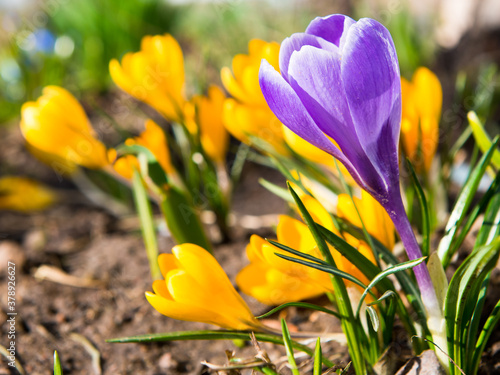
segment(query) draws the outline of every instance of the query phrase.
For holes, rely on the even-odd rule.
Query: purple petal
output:
[[[288,82],[289,78],[288,70],[289,68],[289,63],[291,56],[295,51],[299,51],[302,47],[308,45],[322,49],[329,50],[333,52],[338,52],[338,47],[335,45],[315,36],[304,33],[296,33],[291,36],[285,39],[282,43],[280,48],[279,61],[280,70],[282,75],[284,79]]]
[[[349,171],[354,169],[351,164],[344,155],[325,135],[315,124],[297,95],[290,86],[283,78],[267,61],[263,59],[260,67],[259,78],[260,86],[264,96],[270,108],[280,121],[297,135],[317,147],[332,155],[341,161]]]
[[[324,17],[318,17],[311,22],[306,30],[306,33],[317,36],[341,48],[342,49],[345,41],[348,29],[357,22],[352,19],[344,15],[339,14],[335,14]]]
[[[393,171],[397,160],[392,157],[397,150],[400,129],[401,111],[401,91],[399,67],[395,49],[390,35],[386,28],[374,20],[365,18],[360,20],[349,29],[342,55],[342,78],[351,115],[359,141],[368,156],[373,162],[381,175],[385,175],[389,170]],[[388,163],[392,164],[391,168],[386,169]]]
[[[289,80],[291,86],[320,130],[336,141],[342,151],[356,168],[366,184],[373,186],[384,186],[384,181],[372,164],[359,142],[350,114],[350,110],[346,101],[345,94],[340,75],[341,58],[339,54],[322,50],[309,46],[305,46],[299,51],[294,52],[290,60],[289,71]]]

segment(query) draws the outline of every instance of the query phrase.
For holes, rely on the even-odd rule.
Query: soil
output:
[[[86,201],[68,181],[61,180],[50,170],[32,158],[25,150],[17,126],[8,129],[0,129],[0,136],[6,146],[0,149],[1,173],[28,175],[65,191],[66,197],[72,197],[46,211],[29,215],[11,212],[0,212],[0,285],[7,290],[6,267],[8,260],[16,262],[16,345],[17,357],[27,374],[52,374],[54,349],[60,354],[64,374],[201,374],[209,371],[200,362],[204,360],[221,365],[227,363],[226,350],[235,351],[239,358],[253,358],[257,352],[248,341],[242,348],[231,341],[194,341],[146,344],[107,344],[106,339],[143,334],[215,328],[204,324],[178,321],[162,316],[147,303],[143,293],[151,288],[151,279],[145,250],[136,221],[132,218],[117,217]],[[215,256],[233,281],[237,273],[247,262],[245,251],[250,235],[256,233],[262,236],[274,236],[268,216],[287,212],[287,205],[258,184],[258,179],[262,177],[283,186],[285,181],[276,171],[247,162],[234,197],[233,207],[235,218],[231,242],[216,245]],[[300,309],[290,308],[283,313],[292,329],[322,332],[340,332],[339,323],[334,319],[319,313],[310,314]],[[485,354],[481,374],[500,374],[500,333],[497,329]],[[325,355],[343,367],[348,363],[345,347],[330,342],[324,347]],[[90,285],[79,287],[56,282],[41,275],[42,270],[56,276],[59,269],[79,281]],[[0,343],[7,347],[7,295],[2,291],[0,316],[1,336]],[[251,229],[241,226],[246,214],[266,218],[264,226]],[[496,295],[489,299],[487,310],[497,300],[500,289],[500,272],[497,268],[492,278],[492,289]],[[278,362],[285,353],[280,346],[262,345],[272,359]],[[266,312],[269,308],[244,295],[255,315]],[[162,233],[159,239],[162,252],[168,252],[173,245],[172,239]],[[0,374],[17,374],[2,357],[0,364]],[[100,357],[94,364],[89,350],[92,346]],[[268,324],[278,324],[277,316],[269,319]],[[324,304],[327,300],[315,301]]]
[[[67,181],[60,181],[50,169],[42,166],[25,151],[18,130],[10,130],[0,129],[7,147],[0,151],[3,174],[19,172],[64,189],[79,203],[61,203],[46,211],[29,215],[5,211],[0,213],[0,260],[5,266],[10,259],[16,264],[16,343],[17,357],[27,374],[49,374],[52,370],[54,349],[60,354],[64,374],[194,374],[206,371],[200,362],[204,360],[221,365],[227,362],[225,350],[236,351],[239,357],[253,357],[257,353],[248,342],[241,349],[231,341],[198,341],[146,344],[106,344],[105,339],[143,334],[186,330],[215,329],[207,324],[178,321],[165,317],[153,309],[145,299],[144,292],[152,289],[147,257],[135,218],[118,218],[86,201]],[[287,211],[286,204],[258,185],[258,179],[263,177],[274,183],[284,186],[284,181],[279,174],[267,168],[248,163],[235,195],[233,208],[235,217],[232,241],[216,246],[215,256],[233,281],[237,273],[247,262],[245,251],[250,235],[275,236],[270,226],[246,230],[238,224],[240,218],[250,215],[269,219],[269,215],[276,216]],[[311,316],[298,309],[290,309],[285,314],[293,330],[299,324],[301,329],[334,332],[341,332],[338,323],[333,319],[315,314]],[[39,277],[45,266],[52,266],[49,273],[57,269],[86,282],[95,281],[94,287],[74,287]],[[2,344],[7,347],[7,293],[2,293],[0,317]],[[75,337],[75,333],[88,340],[100,355],[99,370],[93,365],[91,356],[85,346]],[[161,252],[168,252],[173,245],[172,239],[164,234],[159,237]],[[256,316],[270,309],[249,298],[245,297]],[[262,345],[271,357],[276,359],[284,355],[282,348],[269,345]],[[0,364],[0,374],[17,374],[2,357]],[[334,344],[329,349],[335,348],[342,363],[346,365],[345,350]],[[7,289],[6,267],[1,266],[0,283]]]

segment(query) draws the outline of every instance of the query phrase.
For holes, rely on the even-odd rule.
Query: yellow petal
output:
[[[200,138],[203,148],[210,158],[217,162],[224,162],[228,146],[229,136],[227,131],[224,126],[222,119],[222,115],[225,97],[224,93],[219,87],[212,85],[209,88],[207,97],[199,97],[196,101],[198,112],[198,120],[200,127]]]
[[[238,103],[236,100],[230,98],[225,100],[223,110],[223,122],[225,127],[234,137],[247,144],[251,144],[250,135],[261,139],[269,144],[278,152],[283,155],[289,154],[284,145],[284,141],[283,136],[282,125],[276,117],[268,107],[249,106]]]
[[[42,184],[28,178],[9,176],[0,177],[0,210],[13,210],[23,212],[39,211],[48,208],[56,202],[57,198],[54,192],[50,189]]]
[[[260,302],[269,305],[277,305],[289,302],[293,302],[315,297],[325,293],[322,289],[313,284],[305,283],[299,279],[291,277],[284,273],[274,269],[265,266],[264,264],[252,263],[241,270],[238,274],[236,280],[238,287],[246,294],[251,296]]]
[[[246,321],[251,321],[253,316],[250,310],[239,294],[236,291],[225,273],[214,257],[205,250],[198,246],[193,244],[182,244],[174,247],[172,251],[181,269],[185,271],[197,284],[201,286],[213,297],[215,292],[220,301],[224,301],[225,309],[233,312],[233,314]]]
[[[104,145],[95,138],[95,134],[81,106],[73,96],[66,90],[59,87],[49,86],[44,89],[41,97],[35,102],[29,102],[24,104],[21,111],[21,119],[20,128],[27,142],[36,149],[46,154],[53,154],[57,158],[65,159],[72,163],[78,164],[86,167],[98,169],[108,165],[107,151]]]
[[[134,97],[148,104],[169,120],[178,121],[185,101],[184,88],[184,64],[182,51],[176,40],[171,35],[148,36],[144,37],[141,44],[141,50],[135,53],[127,53],[122,59],[121,66],[117,60],[112,60],[109,66],[111,78],[120,88]]]
[[[136,139],[137,144],[141,145],[149,149],[154,155],[166,173],[172,173],[174,169],[171,163],[170,154],[168,147],[167,140],[163,129],[152,120],[147,120],[145,124],[145,129]]]

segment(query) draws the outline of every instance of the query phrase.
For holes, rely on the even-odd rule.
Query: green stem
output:
[[[144,186],[143,181],[138,171],[134,170],[132,180],[134,200],[140,221],[142,234],[149,262],[150,266],[151,275],[154,281],[162,277],[157,260],[158,256],[158,248],[154,221],[151,207],[146,189]]]

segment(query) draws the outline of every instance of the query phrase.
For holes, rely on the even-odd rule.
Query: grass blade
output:
[[[316,263],[328,266],[329,264],[326,262],[320,259],[308,254],[299,251],[291,248],[276,241],[268,239],[265,240],[280,249],[302,258],[303,258]]]
[[[57,351],[54,351],[54,375],[63,375],[60,361]]]
[[[273,309],[266,313],[256,317],[258,319],[262,319],[268,317],[277,312],[282,310],[283,309],[291,306],[304,308],[322,312],[332,315],[340,319],[340,315],[336,312],[332,310],[325,308],[324,307],[312,304],[303,302],[290,302],[281,305]]]
[[[467,118],[474,137],[477,144],[483,153],[487,152],[487,150],[491,148],[492,143],[481,122],[475,111],[471,111],[467,113]],[[500,152],[496,149],[491,160],[493,165],[496,169],[500,169]]]
[[[138,171],[134,169],[132,183],[134,199],[140,222],[142,235],[144,242],[150,267],[151,275],[154,281],[162,277],[157,259],[158,257],[158,246],[156,236],[156,231],[150,201],[142,178]]]
[[[470,177],[464,186],[455,205],[445,229],[445,234],[441,240],[437,251],[445,269],[446,269],[453,255],[451,248],[452,241],[454,240],[457,231],[464,219],[468,209],[477,191],[481,179],[484,174],[497,147],[500,140],[498,135],[488,151],[483,156],[473,171]]]
[[[375,285],[388,276],[395,273],[412,268],[422,263],[427,257],[423,257],[417,259],[398,264],[387,269],[378,274],[369,284],[366,288],[362,294],[359,302],[357,307],[356,316],[358,316],[364,300],[370,291]]]
[[[294,356],[292,344],[291,343],[291,339],[289,331],[285,320],[281,318],[281,323],[283,340],[289,364],[293,375],[300,375]]]
[[[140,335],[120,338],[107,339],[106,342],[113,343],[141,343],[162,342],[175,341],[198,340],[246,340],[250,341],[251,337],[250,332],[223,330],[203,330],[199,331],[180,331],[155,334]],[[257,340],[261,342],[267,342],[280,345],[284,345],[281,336],[274,335],[266,333],[254,333]],[[291,340],[292,347],[305,353],[313,357],[314,353],[308,346],[300,344],[293,340]],[[325,358],[323,360],[324,365],[331,367],[335,366],[332,362]]]
[[[500,178],[498,175],[495,181],[499,182],[496,185],[496,186],[492,192],[492,196],[489,202],[485,212],[483,223],[478,233],[474,247],[474,249],[492,242],[496,238],[500,235]]]
[[[313,375],[321,375],[322,373],[322,354],[320,338],[318,338],[316,342],[315,350],[314,354],[314,358]]]
[[[500,320],[500,299],[495,306],[492,312],[486,321],[481,332],[477,341],[476,346],[471,364],[471,368],[473,372],[470,374],[475,375],[479,366],[480,360],[485,348],[487,342]]]
[[[340,277],[347,280],[352,282],[363,288],[366,288],[366,285],[361,282],[360,280],[348,273],[340,270],[338,268],[330,266],[326,266],[306,261],[296,258],[284,255],[285,254],[275,253],[278,257],[309,267],[328,273],[334,276]]]
[[[466,347],[467,339],[470,327],[470,319],[473,315],[476,309],[479,295],[484,281],[495,265],[498,260],[500,253],[500,238],[498,238],[489,245],[481,247],[468,256],[455,273],[450,283],[446,297],[444,314],[447,326],[447,332],[449,351],[450,355],[459,367],[463,369],[466,373],[472,373],[470,370],[471,363],[467,363],[467,354],[475,349]],[[452,367],[452,375],[454,371]]]

